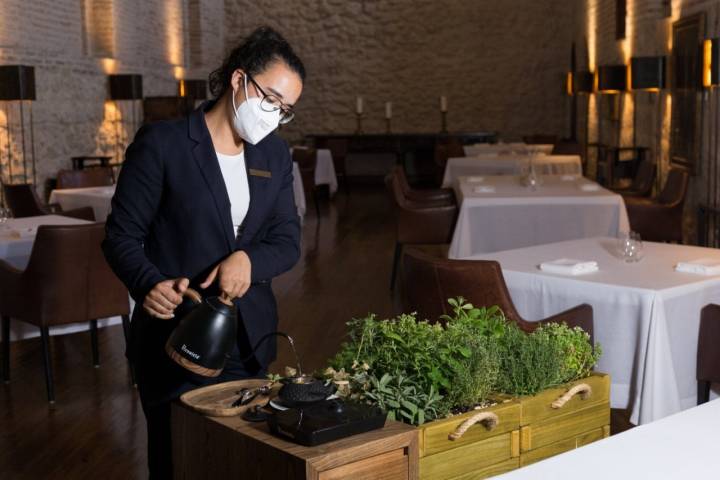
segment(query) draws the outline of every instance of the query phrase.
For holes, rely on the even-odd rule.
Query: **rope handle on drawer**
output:
[[[449,440],[453,441],[461,438],[468,429],[475,424],[482,422],[489,431],[495,428],[499,422],[498,416],[492,412],[480,412],[465,420],[457,429],[448,436]]]
[[[583,383],[584,384],[579,384],[571,388],[567,392],[552,403],[551,406],[553,409],[557,409],[561,408],[577,394],[579,394],[580,398],[584,400],[588,398],[592,395],[592,389],[590,385]]]

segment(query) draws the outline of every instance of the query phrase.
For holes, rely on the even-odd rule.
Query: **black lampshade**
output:
[[[142,81],[142,76],[135,74],[118,74],[116,75],[109,75],[110,97],[113,100],[137,100],[143,98]]]
[[[34,67],[30,66],[14,65],[5,65],[0,67],[0,100],[35,100],[36,96],[34,70]]]
[[[655,57],[635,57],[631,59],[631,90],[659,90],[665,88],[666,68],[666,57],[661,56]]]
[[[574,77],[573,88],[575,93],[591,93],[593,90],[594,76],[592,72],[586,71],[580,71],[575,73]]]
[[[609,65],[598,67],[597,76],[598,74],[598,91],[605,93],[617,93],[626,90],[627,86],[627,67],[624,65]]]
[[[204,80],[183,79],[178,82],[179,96],[184,97],[188,97],[197,100],[203,100],[207,99],[207,82]]]

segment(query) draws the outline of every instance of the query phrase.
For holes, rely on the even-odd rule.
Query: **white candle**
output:
[[[362,97],[358,96],[356,100],[356,113],[361,114],[363,113],[363,101]]]
[[[385,117],[388,119],[392,118],[392,102],[386,102],[385,107]]]
[[[447,97],[444,95],[440,97],[440,108],[442,112],[446,112],[447,110]]]

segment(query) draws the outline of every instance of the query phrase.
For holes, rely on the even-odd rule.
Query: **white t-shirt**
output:
[[[238,228],[242,223],[248,211],[250,200],[247,172],[245,163],[244,152],[236,155],[226,155],[216,151],[216,153],[231,205],[231,213],[234,230],[237,236]]]

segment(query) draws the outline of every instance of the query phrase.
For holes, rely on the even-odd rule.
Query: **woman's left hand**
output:
[[[247,291],[251,284],[251,262],[247,254],[243,251],[237,251],[229,256],[215,267],[210,273],[204,282],[199,287],[205,289],[213,283],[217,277],[221,293],[230,298],[238,298],[243,296]]]

